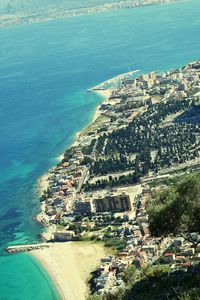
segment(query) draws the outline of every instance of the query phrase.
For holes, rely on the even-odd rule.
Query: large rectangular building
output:
[[[63,230],[61,231],[56,231],[54,234],[54,240],[57,241],[70,241],[74,240],[75,236],[75,235],[74,231],[68,230]]]
[[[90,200],[84,201],[78,201],[80,200],[76,201],[75,200],[74,209],[76,213],[84,214],[91,213],[92,208],[91,203],[91,201]]]
[[[94,207],[95,205],[96,212],[102,212],[109,211],[118,212],[129,211],[132,209],[131,206],[130,196],[126,193],[124,192],[122,193],[109,193],[104,196],[93,199]]]

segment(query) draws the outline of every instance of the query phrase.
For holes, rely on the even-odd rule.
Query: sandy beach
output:
[[[89,90],[91,92],[96,93],[104,97],[103,102],[102,100],[101,104],[97,106],[96,110],[95,111],[94,116],[92,120],[92,123],[96,121],[100,114],[100,106],[103,103],[107,101],[110,97],[113,91],[113,88],[108,88],[104,89],[105,85],[112,84],[113,84],[127,77],[127,78],[131,76],[135,73],[137,73],[141,70],[135,70],[125,73],[121,74],[116,76],[101,83]]]
[[[113,90],[111,89],[104,90],[98,89],[100,90],[96,89],[94,90],[93,91],[93,92],[100,95],[104,97],[103,101],[98,105],[95,111],[92,121],[92,123],[96,121],[99,116],[101,112],[100,113],[100,108],[101,104],[105,102],[109,99],[111,95]]]
[[[108,98],[109,100],[110,95],[111,96],[113,89],[105,89],[107,90],[100,89],[96,89],[92,91],[104,97],[106,101]]]
[[[87,283],[90,277],[90,273],[96,269],[100,262],[101,257],[105,256],[105,249],[102,244],[97,244],[90,242],[68,242],[64,243],[51,243],[49,248],[31,251],[31,255],[34,256],[49,274],[62,299],[63,300],[85,300],[89,290]],[[102,101],[97,107],[93,118],[92,123],[100,116],[100,107],[102,103],[108,101],[112,93],[112,89],[102,90],[96,89],[92,91],[103,97]],[[48,188],[49,171],[40,177],[38,181],[38,190],[40,195],[41,193]],[[43,240],[49,240],[55,230],[55,226],[49,226],[46,231],[42,233]],[[41,205],[41,212],[37,215],[36,220],[41,223],[44,218],[43,210],[46,208]],[[71,146],[75,145],[82,131],[75,133],[75,138]],[[60,155],[58,158],[59,161],[63,159],[64,155]]]
[[[89,290],[87,283],[90,277],[90,273],[96,269],[100,262],[101,257],[105,256],[105,249],[102,244],[97,244],[90,242],[68,242],[64,243],[51,243],[49,248],[31,251],[31,255],[34,256],[50,275],[63,300],[85,300]],[[91,123],[95,122],[101,113],[100,108],[101,104],[108,101],[112,93],[113,89],[107,89],[105,90],[97,87],[91,90],[91,91],[102,96],[103,98],[101,102],[97,107]],[[49,171],[39,178],[38,183],[38,189],[40,196],[48,187]],[[50,226],[46,231],[42,233],[43,240],[49,240],[56,227]],[[41,205],[41,212],[36,217],[37,221],[45,225],[44,212],[45,206]],[[84,128],[83,130],[75,134],[75,138],[71,146],[71,147],[76,144],[78,139],[84,131]],[[65,155],[61,155],[57,160],[62,160]]]
[[[63,300],[83,300],[86,298],[88,290],[87,282],[90,276],[90,274],[99,264],[101,257],[105,255],[105,250],[102,244],[97,244],[90,242],[67,242],[65,243],[52,243],[50,247],[45,249],[37,250],[32,251],[31,253],[41,264],[50,275]]]
[[[42,175],[38,180],[38,184],[37,184],[39,195],[42,195],[45,190],[47,190],[48,186],[49,186],[49,182],[48,181],[49,175],[48,171]]]

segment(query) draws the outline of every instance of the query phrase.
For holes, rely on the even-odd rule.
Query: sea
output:
[[[74,134],[86,126],[91,120],[96,107],[103,98],[86,91],[99,83],[119,74],[138,69],[145,73],[152,71],[161,71],[179,67],[191,61],[200,59],[200,0],[194,0],[190,1],[132,9],[127,9],[87,15],[43,23],[20,25],[0,30],[0,249],[0,300],[58,300],[59,296],[49,276],[41,266],[29,254],[7,255],[3,249],[8,245],[37,242],[43,229],[33,221],[33,217],[39,210],[39,201],[37,191],[37,180],[46,171],[58,162],[58,158],[74,139]]]

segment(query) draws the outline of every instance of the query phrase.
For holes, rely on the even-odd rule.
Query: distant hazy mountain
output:
[[[28,12],[42,9],[43,8],[54,7],[58,7],[63,6],[70,9],[71,8],[86,7],[88,6],[102,4],[102,3],[115,2],[120,1],[118,0],[0,0],[0,13],[3,14],[9,13],[9,14],[21,12]]]

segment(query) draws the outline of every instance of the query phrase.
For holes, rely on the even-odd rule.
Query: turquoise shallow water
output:
[[[28,255],[20,254],[15,258],[11,259],[8,257],[0,257],[0,262],[1,270],[4,270],[4,273],[1,273],[1,294],[0,299],[33,299],[31,300],[38,299],[44,300],[49,299],[54,299],[56,300],[60,298],[57,293],[54,289],[50,278],[35,260]]]
[[[37,241],[41,228],[32,221],[32,217],[39,209],[38,199],[35,193],[35,185],[37,178],[55,163],[57,157],[73,139],[74,133],[84,127],[90,120],[100,97],[86,93],[87,88],[118,74],[133,69],[141,69],[145,72],[156,70],[166,70],[200,58],[200,19],[199,15],[200,5],[199,0],[195,0],[171,5],[163,5],[132,10],[124,10],[94,15],[77,17],[71,19],[40,24],[25,25],[6,29],[0,31],[0,163],[0,244],[2,249],[0,259],[0,300],[29,300],[58,299],[49,279],[35,261],[25,254],[10,256],[5,255],[2,248],[11,243],[21,243]]]

